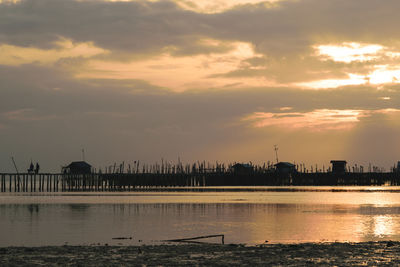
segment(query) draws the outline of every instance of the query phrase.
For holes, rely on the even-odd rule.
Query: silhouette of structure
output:
[[[277,145],[274,145],[274,149],[276,157],[276,159],[277,165],[279,163],[278,156],[278,151],[277,153],[278,149]]]
[[[176,190],[177,186],[182,188],[178,190],[187,190],[183,187],[193,187],[197,190],[203,186],[292,186],[345,186],[352,185],[365,186],[400,185],[400,173],[394,168],[389,172],[384,172],[384,169],[372,165],[369,172],[362,172],[362,165],[346,169],[347,162],[343,160],[335,161],[331,163],[336,167],[332,170],[314,168],[306,169],[303,163],[301,170],[297,169],[295,164],[287,162],[280,162],[274,165],[270,162],[260,165],[238,163],[226,165],[222,163],[198,162],[191,164],[184,164],[180,161],[176,164],[163,161],[162,164],[147,164],[139,165],[138,161],[133,165],[128,164],[127,170],[122,163],[118,169],[115,164],[96,171],[85,161],[73,162],[62,169],[62,173],[19,173],[16,168],[16,173],[0,173],[0,192],[41,192],[74,191],[117,191],[150,190]]]
[[[277,173],[282,174],[290,174],[295,173],[297,172],[296,167],[294,164],[287,162],[280,162],[274,165]]]
[[[91,165],[84,161],[77,161],[71,163],[67,166],[62,168],[62,173],[67,174],[90,174],[91,172]]]
[[[344,174],[346,171],[346,166],[347,162],[344,160],[331,160],[330,162],[332,165],[332,173],[337,174]]]
[[[249,173],[253,172],[253,166],[249,164],[245,163],[235,163],[231,168],[233,173],[241,175],[245,174],[249,174]]]

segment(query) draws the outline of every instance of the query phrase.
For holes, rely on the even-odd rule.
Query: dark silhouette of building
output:
[[[62,168],[62,172],[66,174],[90,174],[91,172],[91,165],[84,161],[77,161],[71,163],[67,166]]]
[[[280,162],[274,165],[275,167],[276,172],[282,174],[288,174],[295,173],[297,172],[296,167],[294,164],[287,162]]]
[[[343,160],[331,160],[330,162],[332,165],[332,173],[341,174],[346,172],[346,166],[347,162]]]
[[[249,164],[245,163],[235,163],[231,168],[233,172],[233,173],[238,174],[247,174],[253,172],[253,166]]]

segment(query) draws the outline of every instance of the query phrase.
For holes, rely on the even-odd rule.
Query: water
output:
[[[192,192],[181,189],[166,191],[118,193],[4,193],[0,194],[0,246],[21,246],[106,244],[115,245],[160,244],[164,240],[215,234],[225,234],[225,243],[263,244],[267,239],[271,243],[290,243],[346,241],[353,242],[387,240],[400,240],[400,187],[249,187],[226,187],[224,188],[202,188]],[[218,243],[220,239],[214,238],[207,241]],[[112,239],[117,237],[132,237],[132,239]]]

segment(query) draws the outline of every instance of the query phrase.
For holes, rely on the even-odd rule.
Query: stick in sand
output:
[[[184,242],[191,241],[195,240],[208,238],[215,237],[221,237],[221,241],[223,245],[224,243],[224,236],[223,234],[220,234],[216,235],[212,235],[202,236],[189,238],[177,239],[167,240],[163,240],[161,241],[170,242]]]

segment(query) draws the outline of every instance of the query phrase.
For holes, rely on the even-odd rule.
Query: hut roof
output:
[[[85,168],[89,167],[90,169],[91,165],[84,161],[74,161],[76,162],[72,162],[67,166],[65,167],[70,168]]]
[[[280,162],[276,164],[273,166],[280,167],[287,167],[294,168],[295,166],[294,164],[287,162]]]
[[[344,164],[348,163],[344,160],[332,160],[329,162],[333,164],[334,163],[340,163]]]
[[[237,163],[232,166],[234,168],[239,168],[237,167],[241,168],[239,167],[246,168],[253,168],[253,166],[247,163]]]

